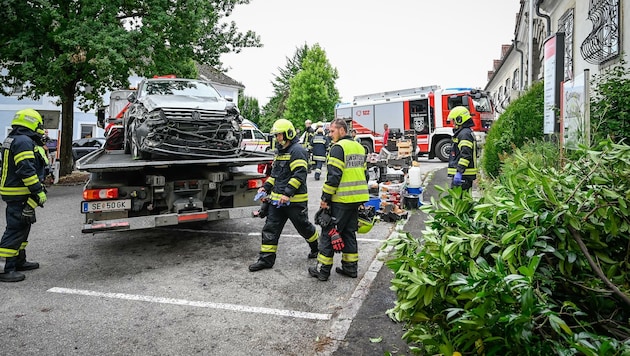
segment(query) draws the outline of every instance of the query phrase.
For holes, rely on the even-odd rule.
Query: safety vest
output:
[[[344,154],[343,161],[329,155],[327,164],[332,165],[343,171],[342,176],[338,187],[332,194],[332,201],[338,203],[356,203],[367,202],[369,199],[368,187],[365,174],[366,160],[365,149],[355,141],[348,139],[342,139],[335,144],[342,147]],[[328,188],[324,187],[325,192]]]

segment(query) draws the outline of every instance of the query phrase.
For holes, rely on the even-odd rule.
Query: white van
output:
[[[242,134],[242,146],[244,150],[251,151],[257,151],[264,152],[270,150],[270,144],[267,140],[266,136],[260,131],[254,123],[248,120],[243,120],[245,121],[241,124]]]

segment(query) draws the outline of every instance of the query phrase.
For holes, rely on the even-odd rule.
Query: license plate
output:
[[[112,211],[127,210],[131,209],[131,199],[127,199],[123,200],[119,200],[97,201],[86,201],[82,202],[81,207],[82,213],[95,212]]]

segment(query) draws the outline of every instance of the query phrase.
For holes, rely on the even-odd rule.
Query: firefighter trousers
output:
[[[336,227],[344,243],[342,251],[342,267],[345,271],[352,272],[357,272],[358,266],[358,245],[356,237],[356,232],[358,229],[358,209],[361,203],[351,203],[347,204],[341,203],[331,203],[331,213],[337,222]],[[335,226],[329,226],[322,229],[322,233],[319,239],[319,246],[318,262],[325,266],[331,266],[333,263],[333,257],[334,253],[329,232]]]
[[[308,202],[299,202],[277,208],[273,205],[269,207],[269,211],[262,232],[262,241],[259,259],[265,262],[268,266],[272,266],[275,262],[278,243],[281,233],[287,221],[289,219],[300,235],[304,238],[311,248],[311,251],[317,250],[318,233],[314,225],[308,219]]]
[[[22,211],[26,203],[26,200],[22,201],[6,201],[6,229],[0,241],[0,257],[5,257],[6,261],[4,269],[5,272],[15,271],[18,265],[25,262],[25,256],[24,249],[28,243],[27,241],[31,228],[31,224],[22,221]]]

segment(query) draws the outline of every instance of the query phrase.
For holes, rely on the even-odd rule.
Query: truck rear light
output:
[[[252,179],[248,180],[248,189],[256,189],[262,187],[266,179]]]
[[[95,200],[112,199],[117,199],[119,196],[118,188],[106,188],[102,189],[87,189],[83,191],[83,199],[87,201]]]

